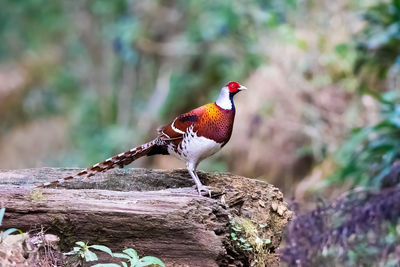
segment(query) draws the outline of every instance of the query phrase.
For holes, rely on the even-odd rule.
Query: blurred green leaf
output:
[[[22,236],[23,232],[19,229],[15,228],[11,228],[6,230],[2,233],[0,240],[2,241],[6,239],[9,235],[15,232],[19,232]]]
[[[0,226],[1,226],[4,216],[5,212],[5,208],[1,208],[0,211]]]
[[[128,259],[128,260],[132,258],[126,254],[120,253],[113,253],[113,257],[124,258],[124,259]]]
[[[97,255],[93,252],[87,249],[84,251],[84,255],[85,261],[97,261],[98,259]]]
[[[130,249],[125,249],[123,252],[125,253],[133,259],[137,260],[138,258],[139,260],[139,257],[137,253],[134,249],[128,248]]]
[[[335,48],[336,53],[338,53],[342,58],[346,57],[349,51],[349,45],[346,43],[342,43],[335,46]]]
[[[110,250],[107,246],[99,245],[91,245],[87,247],[90,248],[91,248],[102,251],[110,255],[111,256],[113,256],[113,254],[111,250],[111,248]]]
[[[85,243],[81,241],[78,241],[74,243],[82,247],[86,247],[86,244]]]

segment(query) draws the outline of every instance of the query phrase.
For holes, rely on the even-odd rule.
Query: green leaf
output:
[[[245,243],[241,246],[246,247],[247,247],[247,248],[252,246],[248,243]]]
[[[19,229],[15,228],[11,228],[9,229],[8,229],[5,231],[4,232],[2,235],[1,241],[2,240],[3,240],[7,238],[7,236],[15,232],[20,232],[18,233],[23,234],[23,232]]]
[[[86,261],[97,261],[98,259],[97,255],[93,252],[89,250],[86,250],[84,253],[84,257]]]
[[[308,48],[308,44],[306,40],[302,40],[298,39],[297,42],[298,49],[299,48],[303,50],[306,50]]]
[[[101,264],[96,264],[90,267],[121,267],[120,265],[113,263],[99,263]]]
[[[237,232],[241,232],[241,228],[233,226],[232,225],[232,230],[236,231]]]
[[[73,250],[62,254],[67,256],[71,255],[76,255],[80,249],[79,247],[74,247]]]
[[[81,241],[78,241],[74,243],[82,247],[85,247],[87,245],[85,243]]]
[[[113,256],[113,254],[111,250],[111,249],[106,246],[102,245],[90,245],[92,246],[88,246],[88,248],[91,248],[102,251],[109,254],[109,255]]]
[[[400,118],[398,117],[393,116],[390,120],[390,122],[398,128],[400,128]],[[1,218],[1,213],[0,215],[0,220]],[[0,222],[1,224],[1,219]]]
[[[346,43],[342,43],[335,46],[335,52],[341,56],[343,58],[347,56],[349,49],[349,45]]]
[[[122,258],[130,260],[132,258],[126,254],[120,253],[113,253],[113,255],[111,256],[115,257]]]
[[[0,211],[0,226],[1,226],[3,218],[4,218],[5,210],[5,208],[1,208]]]
[[[264,242],[264,244],[270,244],[271,242],[271,240],[269,239],[265,239]]]
[[[387,153],[395,148],[396,147],[392,144],[381,144],[371,143],[370,152],[370,153],[377,154],[382,154]]]
[[[127,263],[123,262],[121,262],[123,267],[128,267]]]
[[[136,267],[140,267],[147,266],[153,264],[159,265],[160,266],[165,267],[165,264],[159,259],[155,257],[151,256],[146,256],[139,260],[139,261]]]
[[[246,243],[246,240],[242,237],[240,237],[239,240],[240,242],[245,243]]]
[[[380,122],[371,128],[375,131],[376,131],[384,129],[389,129],[394,128],[392,127],[396,125],[392,125],[394,124],[389,120],[384,120]]]
[[[123,252],[130,256],[132,258],[138,260],[139,258],[138,254],[137,253],[134,249],[128,248],[130,249],[125,249]]]

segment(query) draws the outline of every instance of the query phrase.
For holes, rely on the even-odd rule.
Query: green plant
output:
[[[10,228],[3,232],[0,232],[0,243],[4,241],[9,235],[15,232],[19,232],[20,234],[24,234],[23,233],[20,229],[14,228]],[[5,208],[1,208],[0,211],[0,226],[1,226],[3,218],[4,218],[5,210]]]
[[[140,267],[152,265],[158,265],[164,267],[165,267],[164,263],[159,259],[155,257],[151,256],[146,256],[140,259],[137,253],[134,249],[129,248],[124,250],[123,253],[113,253],[113,257],[115,257],[122,258],[128,260],[129,265],[125,262],[121,262],[122,266],[125,267]],[[120,266],[118,265],[103,265],[99,264],[94,266],[99,267],[107,267]]]
[[[329,182],[340,182],[351,181],[352,185],[373,186],[377,187],[381,185],[382,180],[390,171],[394,162],[400,158],[400,104],[396,104],[398,97],[396,92],[389,92],[381,95],[378,99],[381,103],[382,107],[382,117],[381,121],[374,125],[355,129],[350,138],[336,154],[335,159],[339,166],[338,170],[329,180]]]
[[[362,31],[356,35],[358,54],[357,61],[355,65],[355,70],[360,78],[360,86],[362,90],[371,93],[376,94],[383,89],[387,87],[387,83],[383,83],[391,70],[396,70],[398,76],[398,69],[400,65],[400,25],[399,21],[400,17],[400,0],[391,0],[389,1],[379,1],[367,8],[364,14],[364,18],[366,25]],[[393,87],[392,90],[397,90],[398,88]]]
[[[88,243],[85,243],[81,241],[78,241],[74,244],[79,245],[74,247],[72,251],[64,254],[67,255],[77,255],[79,260],[83,263],[83,261],[89,262],[98,260],[97,254],[93,252],[89,249],[94,249],[102,251],[110,255],[110,256],[114,256],[111,250],[107,247],[102,245],[90,245],[89,247]]]
[[[140,258],[135,250],[130,248],[124,250],[123,253],[113,253],[109,247],[102,245],[90,245],[81,241],[74,243],[79,246],[75,246],[72,251],[63,254],[68,255],[77,255],[79,260],[81,263],[86,262],[97,261],[98,259],[97,255],[91,249],[99,250],[108,254],[112,257],[121,258],[127,260],[129,263],[121,262],[123,267],[142,267],[152,265],[157,265],[165,267],[165,264],[159,259],[155,257],[151,256],[147,256]],[[101,263],[91,266],[93,267],[120,267],[120,264],[110,263]]]
[[[5,210],[5,208],[1,208],[0,211],[0,226],[1,226],[3,218],[4,218]]]
[[[235,247],[242,251],[249,256],[254,266],[265,266],[266,257],[269,253],[269,248],[271,243],[271,239],[265,236],[263,229],[265,228],[265,225],[256,223],[249,219],[237,217],[230,221],[232,230],[231,235],[232,242]]]

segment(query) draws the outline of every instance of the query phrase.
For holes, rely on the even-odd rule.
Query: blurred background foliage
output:
[[[348,266],[363,264],[365,259],[375,259],[387,267],[399,258],[397,215],[391,213],[399,199],[383,201],[378,214],[371,202],[382,196],[397,197],[397,184],[400,180],[400,106],[399,102],[400,66],[400,0],[327,1],[301,0],[236,1],[180,0],[158,1],[104,0],[69,1],[28,0],[24,1],[2,0],[0,4],[0,132],[0,168],[21,168],[46,166],[85,167],[153,138],[157,127],[167,123],[177,115],[215,99],[221,87],[230,80],[239,81],[251,90],[236,97],[237,115],[232,139],[221,152],[201,164],[200,169],[211,171],[226,171],[271,182],[283,190],[287,198],[294,197],[305,212],[293,225],[312,229],[313,224],[319,225],[320,232],[289,230],[285,261],[290,264],[307,263],[329,266],[329,262]],[[178,160],[160,156],[138,160],[132,167],[170,168],[184,167]],[[352,231],[342,230],[350,223],[358,224],[361,220],[350,220],[358,213],[368,219],[381,218],[375,222],[380,230],[372,233],[361,226]],[[316,205],[316,198],[323,198],[325,204]],[[380,242],[367,242],[378,236]],[[323,238],[317,233],[332,233]],[[362,206],[371,207],[360,212]],[[363,192],[362,197],[352,192]],[[335,234],[344,232],[339,239]]]
[[[18,2],[5,0],[1,2],[0,33],[4,40],[0,46],[0,59],[21,71],[15,78],[16,85],[11,81],[9,86],[21,91],[17,105],[4,108],[1,131],[5,133],[20,123],[25,123],[52,116],[60,116],[66,123],[65,127],[71,140],[64,151],[55,151],[41,162],[30,161],[27,166],[48,165],[87,165],[152,137],[148,136],[161,121],[166,122],[178,114],[215,98],[219,88],[229,80],[243,80],[265,60],[257,46],[258,34],[283,22],[286,8],[295,4],[290,1],[286,3],[255,1],[244,1],[233,5],[230,1],[151,1],[144,3],[137,1],[109,1],[97,0],[72,3],[57,1],[33,0]]]

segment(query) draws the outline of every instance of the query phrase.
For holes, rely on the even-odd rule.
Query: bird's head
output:
[[[216,104],[220,107],[224,109],[234,109],[233,98],[234,95],[243,90],[246,90],[247,88],[237,82],[229,82],[222,88],[220,94],[217,99]]]
[[[229,83],[224,86],[229,90],[230,97],[231,96],[232,96],[243,90],[247,90],[247,88],[239,83],[237,82],[229,82]]]

